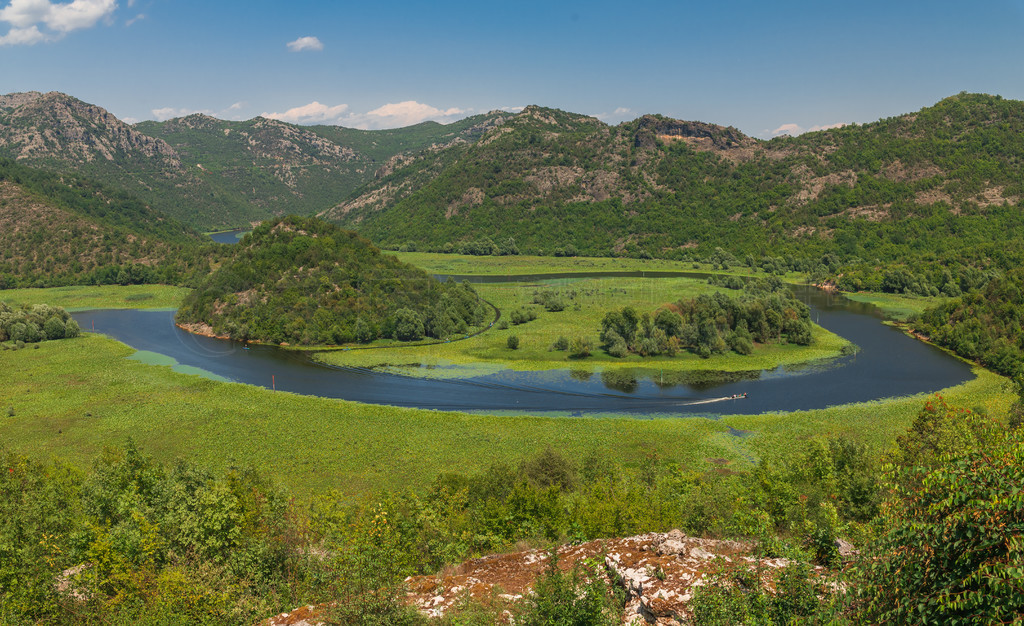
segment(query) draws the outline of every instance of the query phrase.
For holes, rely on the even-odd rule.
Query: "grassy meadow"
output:
[[[70,311],[85,309],[108,309],[129,308],[142,309],[165,308],[176,309],[190,290],[186,288],[164,285],[101,285],[97,286],[74,286],[47,288],[29,288],[4,290],[0,291],[0,300],[14,305],[48,304],[62,307]]]
[[[389,252],[401,260],[436,274],[473,275],[512,275],[554,273],[576,273],[618,271],[700,272],[728,275],[750,275],[751,269],[745,266],[735,266],[727,270],[716,270],[711,264],[688,261],[677,261],[662,259],[642,259],[611,257],[556,257],[521,255],[509,256],[481,256],[420,252]],[[803,278],[803,274],[791,273],[781,278],[788,282],[800,282]]]
[[[913,315],[919,314],[928,308],[936,306],[949,299],[941,296],[933,297],[908,294],[896,294],[873,292],[842,293],[850,300],[871,304],[881,309],[887,318],[898,321],[903,321]]]
[[[611,357],[598,348],[602,319],[607,312],[631,305],[639,313],[653,313],[663,304],[718,291],[730,293],[728,289],[711,286],[704,280],[685,278],[638,279],[634,278],[573,278],[521,283],[495,283],[474,285],[480,295],[501,310],[501,322],[483,333],[463,340],[413,347],[401,346],[319,352],[317,358],[333,365],[380,368],[417,376],[454,377],[478,375],[506,369],[524,370],[621,368],[678,371],[713,370],[733,372],[765,369],[835,357],[849,342],[820,327],[813,328],[814,344],[804,347],[790,344],[757,346],[753,354],[746,356],[731,352],[706,359],[684,352],[674,357]],[[594,348],[589,358],[571,359],[568,352],[552,350],[552,344],[559,338],[590,338]],[[550,312],[534,302],[535,295],[545,291],[557,293],[568,305],[564,311]],[[529,307],[538,313],[537,319],[518,325],[507,324],[512,312]],[[519,337],[519,348],[514,350],[508,347],[508,338],[513,335]]]
[[[77,339],[43,342],[38,349],[0,350],[0,440],[9,448],[32,455],[62,457],[84,467],[107,445],[133,440],[159,459],[186,457],[214,469],[233,465],[259,467],[302,497],[333,488],[354,497],[384,489],[424,486],[442,471],[474,472],[497,462],[514,463],[550,446],[574,460],[596,450],[614,462],[634,467],[652,453],[695,469],[720,458],[739,468],[758,458],[780,454],[802,439],[818,435],[843,434],[883,449],[907,425],[924,401],[924,396],[791,414],[668,419],[590,418],[511,416],[498,417],[370,405],[283,393],[235,383],[222,383],[125,358],[133,350],[100,335],[87,334]],[[1003,412],[1013,398],[1003,378],[979,369],[978,378],[943,392],[951,402]],[[728,434],[730,426],[753,436],[738,437]]]
[[[215,469],[233,465],[259,467],[302,498],[334,488],[354,498],[381,490],[423,487],[442,471],[476,472],[493,463],[515,463],[549,446],[576,460],[595,450],[613,462],[636,467],[653,454],[692,469],[723,463],[737,470],[761,459],[784,455],[803,440],[818,436],[844,435],[883,451],[910,422],[925,400],[918,396],[796,413],[665,419],[493,416],[390,407],[303,396],[201,378],[133,354],[133,349],[105,337],[88,333],[76,339],[44,342],[36,349],[0,350],[0,445],[31,455],[61,457],[84,467],[107,445],[133,440],[161,460],[184,457]],[[537,320],[503,330],[496,327],[470,340],[430,346],[330,352],[325,358],[339,364],[408,368],[413,364],[438,366],[419,373],[476,374],[503,367],[534,369],[561,367],[589,369],[615,368],[748,370],[833,356],[847,342],[817,327],[812,347],[768,346],[749,356],[730,354],[706,360],[688,354],[671,359],[614,358],[600,354],[575,362],[548,349],[557,337],[589,336],[596,342],[604,312],[631,303],[639,312],[655,310],[660,304],[719,289],[699,280],[677,278],[653,280],[580,278],[551,281],[479,285],[480,294],[500,308],[504,316],[532,301],[536,290],[554,290],[566,296],[569,306],[559,313],[540,310]],[[188,290],[173,287],[148,285],[6,290],[0,299],[15,304],[47,303],[68,308],[175,308]],[[497,259],[416,254],[417,263],[435,272],[464,272],[489,273],[622,270],[637,265],[677,270],[671,263],[604,259]],[[1002,415],[1015,397],[1006,379],[976,367],[976,379],[943,391],[949,402]],[[856,294],[888,308],[916,308],[924,299]],[[520,336],[519,351],[506,347],[509,334]]]

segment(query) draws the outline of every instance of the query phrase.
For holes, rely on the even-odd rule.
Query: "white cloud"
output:
[[[807,130],[811,132],[822,130],[836,129],[843,127],[848,124],[840,122],[826,125],[816,125]]]
[[[10,23],[15,28],[21,29],[46,20],[52,6],[48,0],[12,0],[9,5],[0,10],[0,20]]]
[[[824,125],[815,125],[809,128],[805,128],[795,123],[791,123],[783,124],[774,130],[765,131],[773,137],[783,135],[797,136],[806,132],[811,132],[839,128],[843,127],[847,124],[841,122]]]
[[[48,37],[41,32],[35,25],[25,28],[11,28],[7,34],[0,37],[0,45],[33,45],[40,42],[47,41]]]
[[[297,39],[286,44],[289,49],[293,52],[297,52],[305,50],[314,50],[316,51],[323,50],[324,47],[321,41],[315,36],[304,36]]]
[[[348,108],[347,103],[334,106],[328,106],[315,101],[306,105],[292,108],[282,113],[271,113],[265,112],[261,114],[262,117],[300,124],[326,123],[338,120]]]
[[[209,109],[197,109],[182,107],[168,107],[156,108],[151,110],[154,119],[162,122],[170,119],[184,117],[193,114],[202,114],[222,119],[231,119],[236,120],[240,118],[237,112],[241,110],[246,106],[245,102],[240,101],[232,104],[226,108],[216,111]]]
[[[129,19],[125,21],[125,26],[130,26],[137,22],[145,19],[147,15],[140,13],[134,17]]]
[[[805,131],[798,124],[792,123],[786,123],[769,132],[772,136],[787,135],[795,136],[800,134]]]
[[[604,112],[593,114],[592,116],[605,122],[606,123],[615,123],[624,121],[629,115],[632,112],[630,108],[624,107],[618,107],[611,113]]]
[[[497,109],[499,110],[511,113],[518,113],[522,112],[525,108],[525,106],[504,106]]]
[[[0,22],[7,22],[11,27],[8,33],[0,37],[0,45],[30,45],[44,41],[53,41],[72,31],[92,27],[102,20],[109,20],[117,7],[116,0],[75,0],[65,3],[56,3],[49,0],[11,0],[9,4],[0,10]],[[38,26],[43,26],[50,32],[43,32]]]
[[[351,115],[348,121],[358,128],[394,128],[408,126],[431,120],[443,123],[453,121],[457,118],[466,114],[467,110],[454,107],[444,110],[412,100],[398,103],[389,103],[361,115]]]
[[[185,108],[163,107],[165,108],[152,109],[152,113],[157,121],[165,121],[169,119],[178,118],[197,113],[208,115],[213,115],[213,112],[207,109],[198,110]]]

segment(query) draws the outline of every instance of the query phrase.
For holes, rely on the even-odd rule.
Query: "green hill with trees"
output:
[[[153,283],[185,284],[208,273],[211,261],[218,253],[215,246],[191,228],[152,209],[131,194],[73,175],[58,175],[0,158],[0,288],[57,286],[76,284],[130,284]]]
[[[442,339],[468,332],[470,327],[483,325],[489,310],[468,284],[441,283],[427,273],[384,253],[359,236],[318,219],[291,216],[263,223],[239,243],[232,258],[211,274],[183,303],[176,316],[179,323],[193,330],[243,340],[301,344],[339,344],[371,341],[384,337],[409,342],[427,337]]]
[[[995,278],[982,289],[977,289],[927,310],[913,321],[913,327],[939,345],[949,348],[965,358],[978,362],[1002,374],[1021,380],[1024,375],[1024,306],[1024,268],[1016,268],[1005,275]]]

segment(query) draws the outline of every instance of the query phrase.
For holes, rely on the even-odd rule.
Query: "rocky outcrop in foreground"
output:
[[[695,538],[675,530],[668,533],[651,533],[632,537],[591,541],[583,544],[562,546],[558,550],[558,567],[568,571],[581,562],[603,561],[608,579],[625,590],[627,598],[622,618],[624,624],[677,624],[691,617],[690,603],[697,588],[707,583],[709,578],[725,570],[742,567],[758,571],[765,590],[773,591],[776,573],[791,563],[787,559],[757,557],[754,543]],[[451,572],[446,571],[437,575],[411,577],[406,580],[408,602],[430,617],[442,617],[452,608],[467,599],[483,601],[502,601],[512,605],[529,595],[535,582],[548,565],[550,557],[545,550],[530,550],[514,553],[488,556],[466,562]],[[316,607],[302,607],[262,622],[264,626],[304,626],[318,624]],[[814,572],[824,576],[825,569],[818,567]]]

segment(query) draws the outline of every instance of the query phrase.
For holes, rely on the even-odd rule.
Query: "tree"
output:
[[[65,324],[59,316],[53,316],[46,320],[43,328],[43,332],[47,340],[62,339],[66,336],[66,329]]]
[[[397,310],[394,316],[395,321],[394,326],[394,337],[399,340],[404,341],[415,341],[423,338],[424,332],[424,326],[423,321],[419,314],[412,310],[407,308]]]

